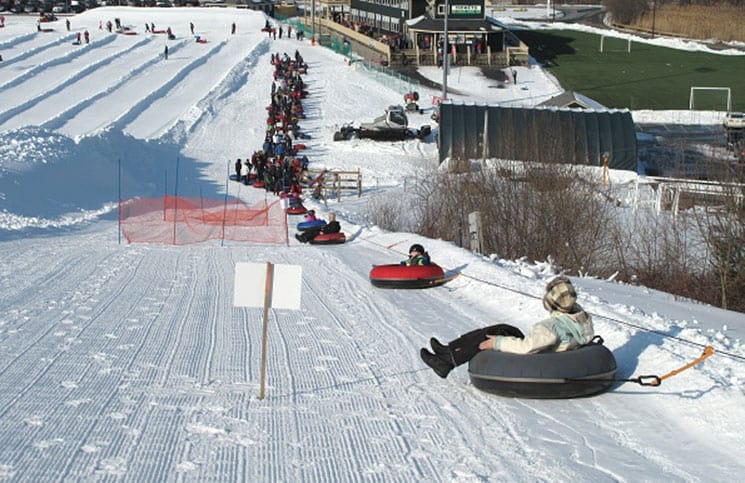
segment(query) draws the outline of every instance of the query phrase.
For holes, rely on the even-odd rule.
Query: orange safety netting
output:
[[[216,200],[211,199],[165,196],[161,198],[136,198],[119,201],[119,220],[122,233],[128,243],[154,243],[178,245],[198,243],[213,239],[217,239],[261,243],[288,243],[287,217],[279,201],[269,203],[262,201],[250,206],[238,199]]]

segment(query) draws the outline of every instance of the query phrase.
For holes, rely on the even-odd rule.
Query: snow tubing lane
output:
[[[471,381],[475,387],[483,391],[507,397],[542,399],[553,399],[583,397],[600,393],[610,388],[617,369],[615,357],[602,343],[592,343],[573,350],[561,352],[548,352],[533,354],[515,354],[489,350],[480,352],[470,360],[468,370]]]
[[[309,243],[316,245],[323,245],[342,244],[346,242],[346,238],[344,233],[338,232],[340,233],[334,233],[326,234],[322,233],[313,238]]]
[[[441,285],[447,281],[442,268],[436,264],[432,264],[420,266],[405,266],[398,264],[374,266],[369,275],[371,283],[376,287],[385,288],[415,289],[433,287]]]
[[[314,220],[312,221],[307,221],[301,222],[297,224],[297,231],[305,231],[310,230],[316,228],[320,228],[327,224],[325,220]]]

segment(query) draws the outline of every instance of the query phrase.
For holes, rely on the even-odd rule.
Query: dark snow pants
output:
[[[450,349],[452,357],[452,362],[457,366],[466,363],[480,351],[479,344],[487,339],[487,335],[502,336],[511,336],[520,338],[524,338],[524,334],[516,327],[506,324],[499,324],[471,331],[449,342],[448,346]]]

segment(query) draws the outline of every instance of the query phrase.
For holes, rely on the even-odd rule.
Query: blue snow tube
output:
[[[326,225],[326,220],[320,220],[307,221],[301,222],[297,224],[297,231],[305,231],[320,228]]]
[[[613,353],[602,344],[602,339],[596,336],[597,340],[574,350],[559,352],[547,352],[532,354],[515,354],[491,350],[481,351],[469,361],[468,372],[473,385],[481,390],[502,396],[510,397],[543,399],[584,397],[600,393],[610,388],[613,384],[617,366]]]

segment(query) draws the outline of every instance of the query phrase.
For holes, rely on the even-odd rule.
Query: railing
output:
[[[644,202],[642,190],[648,188],[653,196],[646,201],[653,203],[658,213],[669,210],[675,217],[681,208],[681,198],[688,195],[691,205],[701,204],[710,205],[717,203],[721,204],[729,199],[738,205],[742,205],[745,192],[745,184],[739,183],[681,179],[680,178],[648,177],[641,176],[637,178],[634,200],[634,207],[638,206]]]
[[[389,64],[391,60],[391,50],[388,45],[358,32],[353,29],[344,26],[334,21],[323,18],[316,18],[316,22],[318,26],[317,36],[321,36],[325,33],[342,39],[346,38],[347,40],[355,42],[358,47],[365,50],[363,57],[379,57],[383,63]],[[303,18],[302,20],[306,30],[313,30],[313,26],[310,25],[310,19]]]
[[[337,201],[341,201],[342,193],[355,192],[358,198],[361,197],[362,187],[362,177],[359,169],[352,171],[316,169],[308,169],[308,177],[310,181],[309,189],[313,198],[327,200],[330,194],[334,196]]]
[[[418,49],[407,49],[392,52],[390,65],[399,66],[411,65],[424,66],[431,66],[438,65],[438,58],[437,53],[431,50]],[[503,67],[508,65],[508,53],[503,51],[498,52],[488,52],[480,54],[457,53],[455,57],[450,56],[450,62],[454,65],[489,66]],[[527,56],[525,62],[527,64]]]

